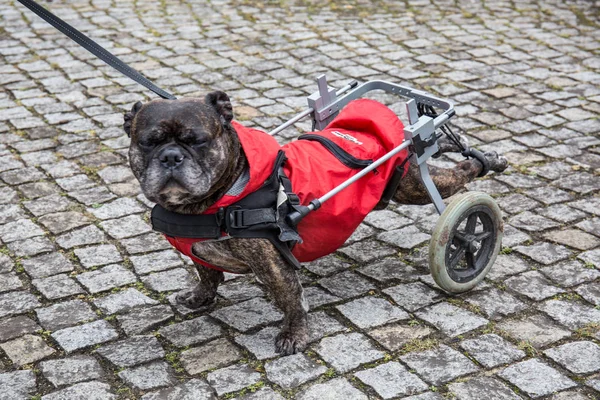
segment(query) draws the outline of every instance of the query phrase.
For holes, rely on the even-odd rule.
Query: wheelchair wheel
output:
[[[451,293],[460,293],[470,290],[483,280],[495,261],[501,247],[503,228],[502,214],[494,199],[485,193],[477,192],[469,192],[460,195],[449,204],[440,217],[433,232],[429,248],[429,262],[432,275],[436,283],[443,289]]]

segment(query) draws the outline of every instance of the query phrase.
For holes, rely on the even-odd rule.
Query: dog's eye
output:
[[[199,149],[204,147],[208,145],[209,141],[208,138],[204,137],[193,136],[184,140],[185,143],[195,149]]]
[[[143,150],[150,150],[156,147],[157,143],[155,141],[145,140],[141,140],[143,141],[139,141],[138,144]]]

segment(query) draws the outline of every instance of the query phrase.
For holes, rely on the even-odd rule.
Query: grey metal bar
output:
[[[268,134],[272,136],[278,133],[297,122],[308,115],[314,112],[314,108],[310,108],[298,114],[292,118],[268,133]],[[336,96],[339,96],[351,89],[354,85],[351,83],[346,85],[340,89],[336,92]]]
[[[398,146],[368,166],[352,177],[348,179],[319,198],[318,200],[321,204],[325,202],[329,199],[373,170],[388,160],[401,151],[406,148],[411,144],[411,140],[405,140],[402,144]],[[314,205],[309,203],[308,207],[311,211],[314,210]]]

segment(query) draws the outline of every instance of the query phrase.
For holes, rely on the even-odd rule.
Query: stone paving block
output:
[[[566,259],[571,255],[571,251],[563,246],[550,244],[550,243],[543,242],[529,246],[518,246],[514,247],[514,250],[529,257],[535,261],[542,264],[547,265]]]
[[[182,364],[186,371],[191,375],[195,375],[206,371],[225,366],[241,359],[242,355],[238,348],[225,338],[220,338],[198,347],[187,350],[181,353],[180,358]]]
[[[348,298],[357,296],[365,293],[375,288],[376,287],[365,279],[350,271],[346,271],[320,280],[319,284],[335,295],[344,298]]]
[[[415,313],[416,316],[430,323],[450,336],[456,336],[467,332],[487,324],[488,320],[471,312],[448,303],[442,302],[421,310]]]
[[[27,333],[32,333],[40,329],[40,327],[36,322],[25,316],[18,316],[16,317],[0,319],[0,342],[4,342],[15,338]]]
[[[149,390],[167,386],[173,386],[178,383],[178,382],[171,367],[165,362],[156,362],[129,369],[124,370],[118,373],[118,376],[128,385],[140,390]]]
[[[416,269],[395,258],[389,258],[373,263],[371,263],[357,270],[362,274],[375,279],[380,282],[386,282],[392,280],[413,281],[417,278],[419,274]]]
[[[97,270],[83,273],[76,276],[77,280],[88,289],[91,293],[97,293],[109,290],[118,287],[137,282],[135,274],[120,265],[114,264]]]
[[[536,347],[544,347],[550,344],[558,341],[571,335],[570,331],[563,328],[556,324],[550,319],[544,315],[536,314],[527,317],[516,319],[505,319],[498,324],[497,328],[508,333],[512,337],[521,341],[527,342]]]
[[[434,385],[440,385],[461,376],[478,371],[479,369],[474,363],[460,353],[445,345],[441,345],[439,348],[423,352],[409,353],[399,358],[424,379]]]
[[[54,234],[58,234],[81,226],[89,224],[90,220],[82,213],[71,211],[66,212],[54,213],[47,214],[39,218],[38,221]]]
[[[126,314],[118,316],[117,319],[122,329],[129,335],[136,335],[153,329],[172,318],[174,314],[170,306],[166,305],[151,306],[153,307],[140,308],[133,310]]]
[[[137,215],[128,216],[116,219],[108,220],[101,222],[100,225],[110,236],[116,239],[122,239],[149,232],[152,228]]]
[[[9,292],[4,294],[0,294],[0,317],[10,316],[24,313],[37,307],[42,306],[34,295],[24,291],[18,291],[16,292]]]
[[[10,257],[4,254],[0,254],[0,273],[6,273],[11,272],[14,268],[14,263]]]
[[[600,271],[585,267],[581,262],[575,261],[570,261],[568,262],[562,263],[552,266],[540,269],[542,273],[553,281],[564,287],[571,287],[585,282],[592,281],[600,277]]]
[[[422,394],[403,398],[403,400],[442,400],[443,398],[442,396],[437,393],[429,392]]]
[[[305,300],[307,301],[311,310],[324,305],[342,301],[340,297],[332,295],[328,293],[324,290],[318,287],[313,286],[313,287],[304,288],[303,292]]]
[[[536,398],[550,394],[554,392],[570,388],[576,386],[575,382],[560,373],[537,359],[531,359],[510,366],[498,373],[499,376],[517,387],[531,397]]]
[[[164,327],[159,330],[160,335],[164,337],[174,345],[180,347],[184,347],[203,342],[217,337],[222,334],[222,330],[219,325],[206,316],[203,316]]]
[[[141,279],[144,284],[151,289],[160,292],[179,290],[192,288],[194,285],[194,281],[191,274],[185,269],[179,268],[169,270],[150,274],[142,277]]]
[[[125,312],[137,307],[153,305],[159,304],[159,302],[147,296],[133,288],[128,288],[128,289],[99,298],[94,301],[95,306],[97,307],[105,313],[110,315],[116,313]]]
[[[560,293],[564,293],[564,290],[553,285],[541,274],[537,271],[528,271],[510,278],[505,281],[507,287],[512,290],[535,301],[540,301]]]
[[[0,344],[0,347],[10,359],[14,365],[18,367],[38,361],[55,353],[55,350],[46,344],[42,338],[34,335],[27,334],[19,338]]]
[[[172,247],[163,236],[156,233],[149,233],[146,234],[127,239],[120,240],[120,243],[125,247],[126,251],[130,254],[134,254],[145,253],[149,251],[154,251],[167,249]]]
[[[237,391],[254,384],[260,381],[261,375],[246,364],[238,364],[211,372],[206,376],[209,383],[215,390],[218,396]]]
[[[162,357],[166,354],[158,341],[154,336],[134,336],[127,339],[100,347],[96,352],[118,367],[129,367],[157,359]]]
[[[465,297],[465,301],[476,306],[491,319],[497,320],[504,316],[516,313],[525,310],[528,306],[524,303],[508,293],[495,288],[492,288],[471,294]]]
[[[33,279],[32,283],[44,296],[50,300],[55,300],[79,294],[84,293],[83,288],[74,280],[66,274],[61,274],[57,275],[54,275],[50,277],[39,279]]]
[[[411,325],[394,324],[374,329],[368,332],[369,335],[387,349],[391,351],[396,351],[402,348],[406,344],[413,340],[423,338],[434,332],[433,330],[426,326],[422,325]]]
[[[526,354],[499,336],[494,334],[487,334],[461,342],[460,347],[467,352],[481,364],[488,368],[492,368],[502,364],[507,364],[525,357]]]
[[[238,278],[236,281],[219,286],[217,293],[221,296],[233,302],[238,302],[248,300],[255,297],[261,297],[265,295],[264,291],[257,285],[247,281],[241,281],[240,282]]]
[[[332,365],[338,372],[345,373],[357,367],[362,364],[374,361],[383,357],[384,354],[373,346],[365,336],[359,333],[348,333],[325,338],[315,347],[315,351],[328,363]]]
[[[268,387],[264,387],[258,390],[253,393],[252,392],[241,396],[242,397],[236,397],[235,400],[284,400],[284,397],[279,394],[272,389]]]
[[[600,244],[600,240],[592,235],[588,234],[577,229],[566,229],[568,230],[554,231],[550,232],[543,236],[547,239],[547,240],[581,250],[588,250],[596,247]]]
[[[307,388],[300,392],[296,397],[300,400],[310,400],[333,399],[344,399],[367,400],[368,398],[365,394],[353,386],[344,378],[336,378],[324,383],[316,384]]]
[[[457,398],[463,400],[493,399],[496,400],[519,400],[522,398],[514,392],[507,386],[502,383],[498,380],[490,377],[476,377],[465,382],[455,383],[448,384],[449,391]]]
[[[408,319],[409,315],[401,309],[390,304],[391,303],[383,298],[369,297],[361,298],[335,307],[343,314],[343,315],[360,328],[364,329],[382,325],[404,319]]]
[[[97,318],[96,314],[87,303],[80,300],[73,300],[55,304],[51,306],[37,309],[36,312],[39,322],[46,330],[55,331],[74,325],[84,321],[91,321]]]
[[[324,257],[323,257],[309,263],[303,263],[303,266],[310,271],[320,276],[327,276],[344,270],[349,268],[351,264],[342,260],[334,255],[329,255]]]
[[[32,278],[42,278],[60,273],[73,271],[74,267],[68,259],[61,253],[56,252],[54,253],[50,253],[27,259],[23,259],[21,262],[28,275]]]
[[[586,284],[579,286],[575,291],[586,300],[596,306],[600,306],[600,286],[595,283]]]
[[[64,197],[57,194],[53,194],[48,196],[39,198],[35,200],[24,202],[23,205],[34,215],[38,217],[49,213],[56,212],[65,211],[75,203],[72,202]]]
[[[579,329],[590,323],[597,323],[600,319],[600,310],[597,309],[584,304],[569,302],[561,300],[548,300],[536,307],[541,311],[545,312],[549,316],[563,325],[571,329]]]
[[[52,333],[53,339],[68,353],[94,345],[104,343],[117,338],[118,334],[112,326],[107,322],[103,320],[96,321],[73,327],[65,328]]]
[[[182,384],[155,392],[146,394],[140,399],[144,400],[215,400],[216,397],[213,391],[207,383],[199,379],[192,379]]]
[[[420,282],[415,282],[413,283],[403,284],[388,288],[383,290],[383,292],[390,296],[395,302],[403,308],[411,312],[434,303],[444,298],[444,295],[440,292],[430,288],[430,287]]]
[[[399,396],[414,394],[427,390],[428,386],[414,374],[408,372],[404,366],[397,362],[391,362],[369,369],[364,370],[353,374],[365,384],[371,386],[382,398],[387,399]]]
[[[390,230],[402,228],[402,227],[410,224],[413,222],[408,218],[404,217],[390,210],[381,210],[379,211],[374,211],[368,214],[365,220],[366,223],[378,229],[389,231]]]
[[[108,245],[103,245],[80,248],[74,250],[75,255],[79,258],[81,265],[88,268],[121,262],[123,259],[116,246],[110,244]]]
[[[362,263],[389,256],[396,254],[397,250],[392,247],[373,241],[365,241],[363,242],[358,242],[340,249],[339,252],[354,260]]]
[[[579,259],[587,263],[590,263],[598,268],[600,267],[600,251],[598,250],[590,250],[592,251],[587,251],[580,254],[578,256]]]
[[[30,394],[36,391],[36,375],[30,370],[19,370],[12,372],[0,373],[0,389],[3,397],[0,398],[8,400],[11,399],[27,399],[31,397]]]
[[[152,272],[160,271],[180,266],[183,264],[178,254],[172,250],[165,250],[167,251],[155,252],[138,256],[132,256],[130,258],[135,270],[138,274],[146,274]]]
[[[57,388],[62,386],[69,385],[85,381],[98,379],[103,381],[105,374],[99,362],[93,357],[78,355],[68,358],[51,360],[41,362],[40,365],[43,376]]]
[[[315,379],[327,371],[327,367],[318,364],[302,354],[295,354],[290,356],[278,358],[265,364],[265,369],[268,379],[285,389],[293,388],[301,385],[308,381]]]
[[[112,393],[110,385],[100,382],[92,381],[77,384],[55,392],[42,396],[42,400],[61,400],[65,399],[82,400],[86,399],[91,400],[110,400],[117,399],[116,395]]]
[[[44,231],[29,219],[21,219],[16,221],[10,222],[0,226],[0,238],[4,243],[8,243],[20,240],[31,238],[31,237],[44,235]]]
[[[105,242],[106,238],[104,233],[94,225],[90,225],[83,228],[77,229],[61,235],[56,238],[56,242],[62,249],[70,249],[74,247],[79,246],[94,244]]]
[[[0,274],[0,293],[9,291],[23,288],[23,283],[16,274],[12,273],[8,273],[4,274]]]
[[[281,328],[271,327],[267,327],[254,334],[243,335],[235,336],[235,342],[244,347],[258,359],[260,360],[277,357],[278,355],[275,349],[275,340]]]
[[[386,243],[405,249],[411,249],[429,240],[430,235],[422,232],[414,225],[411,225],[403,228],[386,232],[377,235],[378,239]]]
[[[233,305],[234,306],[225,307],[211,313],[210,315],[218,319],[240,331],[245,332],[257,326],[274,322],[281,320],[283,314],[272,304],[261,298],[256,298],[251,300]]]
[[[590,341],[578,341],[564,344],[560,346],[550,349],[544,351],[544,354],[559,364],[573,373],[580,374],[588,374],[600,370],[600,346]]]

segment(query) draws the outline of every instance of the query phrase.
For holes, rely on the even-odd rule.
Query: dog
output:
[[[205,98],[187,98],[175,100],[153,100],[145,104],[137,102],[125,116],[124,130],[131,138],[129,157],[131,168],[145,196],[150,200],[175,213],[197,215],[202,214],[223,197],[247,170],[249,164],[233,124],[233,109],[229,98],[223,91],[208,93]],[[227,240],[194,242],[191,250],[196,258],[234,273],[254,273],[263,284],[276,305],[284,312],[283,326],[275,341],[276,350],[285,356],[304,350],[308,341],[307,306],[296,270],[266,238],[234,238]],[[430,174],[442,197],[446,198],[456,193],[481,173],[484,164],[475,159],[467,159],[448,169],[430,166]],[[201,281],[194,289],[177,294],[177,301],[186,307],[197,308],[208,306],[214,301],[219,284],[224,281],[224,272],[194,263]],[[411,164],[393,198],[399,204],[428,204],[430,199],[421,181],[417,165]],[[484,153],[491,171],[502,172],[508,167],[507,159],[494,152]],[[460,150],[455,143],[442,138],[438,141],[441,153]]]

